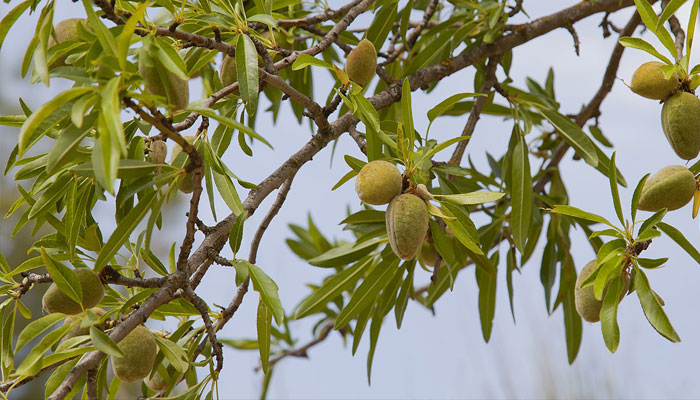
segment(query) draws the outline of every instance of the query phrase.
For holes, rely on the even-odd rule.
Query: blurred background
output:
[[[435,315],[416,303],[409,304],[401,331],[396,329],[392,316],[384,324],[373,363],[371,387],[367,382],[366,361],[368,341],[365,337],[354,358],[348,344],[336,333],[309,351],[309,359],[287,357],[276,366],[268,397],[281,399],[420,398],[700,398],[700,380],[696,379],[700,364],[700,290],[700,267],[667,237],[656,239],[644,257],[670,257],[666,268],[647,272],[652,286],[666,302],[665,310],[683,341],[674,345],[656,333],[646,320],[635,295],[626,297],[619,310],[621,341],[617,354],[610,354],[603,343],[599,324],[584,323],[583,340],[578,357],[572,366],[567,363],[562,310],[547,315],[539,274],[542,245],[514,279],[515,325],[511,316],[505,282],[505,268],[500,269],[494,330],[489,344],[483,342],[477,309],[477,288],[472,269],[461,271],[452,293],[448,292],[435,304]],[[361,209],[351,181],[333,192],[329,189],[349,170],[342,160],[343,153],[363,158],[349,135],[342,135],[332,158],[330,145],[298,172],[287,200],[262,240],[257,263],[278,283],[283,307],[289,313],[308,292],[307,283],[318,284],[328,272],[299,260],[283,243],[291,234],[287,224],[306,225],[309,214],[327,237],[351,239],[338,224],[348,212]],[[561,28],[515,49],[511,75],[516,86],[525,87],[526,76],[544,83],[549,66],[554,67],[556,92],[562,113],[576,113],[596,93],[617,35],[604,39],[599,25],[602,13],[575,24],[581,43],[581,54],[577,58],[570,33]],[[671,164],[682,164],[665,139],[660,125],[660,104],[632,94],[625,85],[638,65],[652,58],[639,50],[626,50],[614,88],[601,107],[600,126],[617,150],[617,164],[631,186],[621,190],[623,205],[627,210],[634,186],[643,175]],[[231,170],[246,181],[259,182],[310,139],[308,125],[298,126],[288,104],[284,104],[277,126],[268,117],[257,118],[256,130],[274,145],[273,151],[256,143],[252,159],[232,145],[224,158]],[[0,115],[20,114],[19,96],[33,109],[70,86],[67,81],[53,79],[49,88],[20,79],[20,64],[38,17],[24,15],[10,32],[0,54]],[[572,161],[570,152],[560,166],[572,205],[615,220],[607,178],[581,161]],[[218,390],[222,399],[258,398],[263,375],[255,371],[259,353],[224,347],[225,363]],[[511,134],[511,126],[494,117],[482,116],[466,154],[479,169],[488,169],[485,153],[501,155]],[[471,68],[448,77],[429,95],[421,91],[412,94],[416,129],[424,133],[428,123],[426,111],[452,94],[474,91]],[[223,267],[212,267],[197,292],[211,305],[227,305],[235,293],[234,271]],[[163,229],[153,242],[154,252],[164,258],[171,243],[184,237],[186,196],[169,204]],[[250,292],[234,318],[218,336],[223,339],[255,338],[256,292]],[[15,219],[0,219],[0,249],[14,267],[28,257],[30,227],[10,239]],[[698,221],[692,221],[690,205],[667,216],[665,220],[680,229],[694,245],[700,246]],[[467,116],[438,118],[431,129],[431,136],[441,141],[460,134],[466,121]],[[576,1],[524,1],[531,20],[573,5]],[[595,256],[583,233],[577,230],[572,239],[577,271]],[[11,173],[0,179],[0,212],[3,216],[18,195]],[[275,196],[273,192],[246,224],[242,254],[247,254],[250,239]],[[20,129],[0,127],[0,165],[4,166]],[[289,324],[300,345],[312,340],[313,317]],[[325,99],[333,84],[327,72],[315,73],[315,99]],[[79,3],[61,2],[54,20],[86,15]],[[42,398],[44,379],[37,379],[12,398]],[[113,209],[102,205],[100,226],[106,236],[114,229]],[[48,285],[37,285],[26,299],[36,316],[40,314],[40,297]],[[625,24],[633,12],[631,8],[610,16],[617,27]],[[190,84],[192,101],[201,97],[202,83],[196,78]],[[200,215],[204,223],[215,224],[205,201]],[[417,268],[416,286],[430,282],[428,274]],[[171,322],[151,321],[152,329],[173,329]],[[229,213],[225,203],[216,203],[219,219]],[[677,14],[685,26],[689,10],[687,6]],[[16,5],[0,3],[0,17]],[[369,19],[362,17],[352,27],[367,26]],[[528,18],[520,15],[511,22],[527,22]],[[654,38],[645,32],[643,37],[656,45]],[[436,158],[449,159],[449,149]],[[232,257],[227,246],[222,256]]]

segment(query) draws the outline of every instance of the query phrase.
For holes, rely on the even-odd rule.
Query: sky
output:
[[[396,329],[393,317],[384,322],[373,364],[371,386],[367,385],[366,362],[368,343],[366,336],[355,356],[337,333],[309,351],[309,359],[288,358],[277,364],[268,397],[284,399],[410,398],[660,398],[697,398],[700,394],[700,382],[697,378],[700,348],[700,317],[695,309],[700,300],[700,267],[667,237],[656,238],[644,257],[670,257],[667,267],[647,273],[652,286],[666,302],[665,310],[683,341],[675,345],[657,334],[645,319],[636,296],[627,296],[619,306],[621,342],[615,355],[606,350],[598,325],[584,322],[583,339],[578,358],[571,367],[567,363],[562,310],[547,315],[539,275],[540,246],[520,275],[514,274],[515,325],[512,320],[505,282],[505,267],[499,270],[498,293],[493,333],[489,344],[482,340],[477,303],[478,290],[471,268],[460,272],[453,291],[445,294],[436,304],[435,315],[416,303],[409,304],[401,331]],[[329,190],[348,170],[340,155],[363,157],[350,137],[343,134],[332,159],[329,146],[298,172],[287,200],[263,238],[257,262],[279,285],[281,301],[288,313],[310,292],[304,284],[321,282],[328,271],[304,263],[287,248],[283,241],[292,236],[287,224],[305,225],[309,213],[327,238],[350,239],[338,224],[345,216],[347,207],[355,211],[361,209],[351,181],[335,191]],[[561,28],[515,49],[511,76],[516,86],[524,87],[526,76],[543,83],[550,65],[555,69],[555,87],[562,113],[576,113],[596,93],[616,37],[603,38],[599,27],[602,15],[595,15],[575,25],[581,44],[581,56],[576,56],[570,34]],[[616,147],[617,164],[630,186],[621,190],[622,204],[627,210],[636,182],[647,173],[654,173],[664,166],[684,163],[672,151],[660,127],[661,104],[635,95],[625,86],[637,66],[652,58],[637,50],[626,50],[613,91],[603,103],[600,127]],[[286,104],[276,126],[267,118],[258,118],[256,130],[273,144],[275,151],[255,144],[253,159],[231,146],[225,157],[228,166],[243,179],[258,183],[310,139],[308,125],[298,126]],[[2,101],[15,104],[19,95],[34,109],[68,85],[55,79],[49,88],[19,80],[19,65],[36,20],[36,15],[22,18],[0,51]],[[569,152],[560,166],[572,205],[616,221],[607,178],[581,161],[573,161]],[[262,376],[256,370],[258,354],[226,348],[220,391],[221,399],[258,398]],[[466,153],[479,168],[488,168],[485,152],[502,155],[512,128],[498,118],[482,116]],[[452,94],[473,91],[473,73],[467,69],[446,78],[432,93],[413,92],[415,128],[423,133],[428,124],[426,111]],[[227,305],[235,293],[234,272],[224,267],[212,267],[197,292],[211,304]],[[234,318],[218,336],[226,339],[254,338],[257,294],[250,291]],[[171,241],[180,241],[183,233],[185,196],[180,196],[164,226],[159,254],[164,255]],[[665,220],[680,229],[694,245],[700,241],[698,222],[691,219],[690,205],[668,215]],[[431,128],[431,135],[442,141],[461,133],[466,117],[440,117]],[[572,5],[574,1],[525,1],[525,8],[532,19]],[[581,231],[572,234],[573,255],[578,270],[595,256]],[[242,249],[248,249],[254,231],[274,199],[273,193],[246,223]],[[310,340],[314,318],[290,322],[293,335],[303,344]],[[63,2],[54,19],[85,15],[75,3]],[[326,74],[317,74],[315,97],[322,101],[332,85]],[[106,234],[115,226],[109,207],[103,207],[102,228]],[[632,10],[626,10],[611,17],[619,27],[626,23]],[[0,136],[15,141],[18,130],[0,127]],[[191,85],[191,99],[198,98],[202,87],[196,79]],[[429,281],[428,273],[416,274],[416,287]],[[172,329],[172,325],[154,321],[148,325],[154,329]],[[1,4],[0,15],[4,15],[17,3]],[[217,202],[218,217],[227,214],[224,202]],[[203,210],[202,220],[213,225],[211,214]],[[360,18],[352,27],[367,26],[367,18]],[[0,155],[5,160],[10,148],[3,146]],[[436,159],[448,159],[447,150]],[[642,36],[656,44],[648,32]],[[688,21],[685,9],[680,19]]]

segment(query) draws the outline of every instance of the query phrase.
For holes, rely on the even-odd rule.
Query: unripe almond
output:
[[[151,54],[152,51],[162,51],[154,46],[143,46],[139,55],[139,71],[145,83],[146,89],[152,94],[165,97],[170,108],[174,111],[178,111],[186,108],[189,102],[189,84],[188,80],[182,79],[165,67],[159,59]]]
[[[79,39],[78,32],[78,24],[81,23],[87,26],[87,20],[82,18],[71,18],[58,22],[54,27],[55,39],[53,35],[49,36],[48,46],[50,47],[71,40],[75,40]],[[53,68],[65,65],[66,56],[62,56],[53,63],[51,64],[50,68]]]
[[[151,163],[156,164],[164,164],[167,154],[167,146],[164,141],[160,140],[155,140],[150,143],[149,150],[149,155]],[[157,174],[161,172],[161,166],[157,166],[155,169],[155,173]]]
[[[661,116],[663,130],[668,140],[676,154],[680,157],[686,160],[690,160],[696,157],[700,151],[700,100],[695,95],[685,92],[679,92],[666,100],[663,106]]]
[[[415,195],[406,193],[396,196],[390,203],[386,212],[386,227],[390,245],[395,254],[403,260],[410,260],[415,257],[424,242],[428,227],[429,221],[429,216],[426,205],[424,200]]]
[[[679,88],[680,82],[678,75],[674,72],[668,79],[661,68],[665,64],[655,61],[651,61],[641,65],[634,73],[632,77],[630,88],[633,92],[643,97],[651,99],[662,100],[668,97]]]
[[[349,78],[354,82],[360,85],[364,86],[371,80],[375,73],[377,65],[377,53],[373,43],[366,39],[364,39],[348,54],[345,66],[345,70]]]
[[[582,284],[597,268],[597,264],[596,260],[592,260],[582,269],[577,278],[575,285],[575,307],[579,315],[585,320],[589,322],[596,322],[600,321],[600,312],[603,301],[596,298],[594,292],[594,284],[581,289]],[[624,275],[624,287],[620,298],[621,302],[629,289],[630,281],[629,276]],[[606,287],[603,293],[603,300],[605,297]]]
[[[192,172],[188,172],[183,179],[179,189],[183,193],[188,194],[193,192],[194,186],[194,176]],[[178,155],[182,152],[182,147],[178,144],[176,144],[171,154],[170,160],[170,164],[173,164]],[[188,141],[189,143],[193,143],[195,139],[195,136],[184,136],[184,139]]]
[[[86,268],[76,268],[74,271],[80,284],[82,292],[82,306],[73,300],[61,291],[55,283],[52,283],[42,298],[43,309],[49,313],[58,312],[66,314],[77,314],[86,309],[94,307],[101,301],[104,296],[104,288],[97,274],[90,269]]]
[[[146,386],[158,393],[162,392],[169,388],[169,384],[168,383],[159,372],[155,371],[152,375],[148,377],[145,381]],[[177,375],[177,370],[171,365],[166,366],[166,371],[171,377]],[[181,380],[185,373],[180,373],[175,379],[175,384]]]
[[[647,211],[656,212],[663,208],[670,210],[675,210],[684,206],[692,199],[697,186],[695,178],[693,174],[688,168],[678,165],[664,167],[646,181],[639,198],[638,209]]]
[[[366,164],[359,172],[355,184],[355,188],[359,198],[365,203],[373,205],[381,205],[389,203],[394,197],[400,194],[402,187],[402,179],[401,174],[397,167],[388,161],[376,160]]]
[[[421,247],[420,254],[420,258],[424,265],[429,266],[435,266],[435,262],[437,258],[438,253],[435,246],[433,241],[430,241],[426,239]],[[444,259],[441,258],[440,266],[444,266],[446,264]]]
[[[64,341],[76,336],[89,335],[89,326],[83,327],[79,326],[82,324],[78,323],[65,334],[63,338]],[[77,317],[68,317],[64,322],[64,326],[71,324],[77,320],[83,318]],[[92,310],[97,317],[102,317],[105,313],[105,311],[99,308],[93,308]]]
[[[235,58],[225,55],[220,70],[220,79],[223,86],[228,86],[238,81],[237,72],[236,62]],[[239,95],[239,88],[233,91],[233,95]]]
[[[157,343],[155,338],[149,329],[140,324],[117,344],[125,356],[123,357],[112,357],[111,361],[113,370],[116,376],[124,382],[135,382],[144,379],[149,376],[155,362],[158,349]]]

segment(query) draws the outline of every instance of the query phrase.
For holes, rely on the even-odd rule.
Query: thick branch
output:
[[[182,286],[184,279],[184,275],[180,270],[173,275],[170,276],[166,286],[155,293],[151,296],[135,311],[110,332],[109,336],[114,342],[118,342],[124,338],[130,332],[139,325],[146,322],[152,312],[162,305],[176,297],[176,288]],[[62,400],[70,392],[81,376],[89,370],[97,367],[99,363],[106,355],[98,350],[87,354],[72,368],[70,372],[55,391],[47,400]]]

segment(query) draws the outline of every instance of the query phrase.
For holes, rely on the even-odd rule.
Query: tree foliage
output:
[[[51,232],[35,239],[26,262],[11,266],[0,253],[0,393],[4,397],[41,374],[50,374],[44,395],[53,400],[79,395],[91,399],[113,396],[123,381],[109,378],[108,360],[125,356],[121,341],[148,319],[177,321],[174,332],[154,332],[158,353],[142,393],[181,399],[214,398],[224,361],[222,346],[259,351],[264,397],[275,365],[287,356],[300,356],[335,331],[352,342],[353,355],[362,339],[369,341],[368,380],[381,327],[392,319],[400,329],[407,306],[431,307],[454,287],[455,280],[473,269],[478,289],[478,313],[485,342],[492,334],[497,289],[507,290],[513,310],[513,273],[528,263],[539,264],[547,314],[561,309],[566,329],[567,357],[573,363],[579,349],[583,324],[577,310],[577,291],[588,289],[600,306],[600,326],[606,346],[614,353],[621,339],[617,321],[618,299],[635,293],[651,326],[670,341],[681,341],[644,271],[662,266],[668,259],[645,259],[639,256],[658,236],[667,235],[700,264],[700,254],[678,229],[663,222],[667,207],[641,220],[637,210],[648,175],[636,185],[630,207],[620,204],[619,187],[628,188],[597,120],[603,100],[611,90],[625,47],[640,49],[659,59],[665,77],[679,76],[679,91],[692,92],[700,83],[700,67],[689,64],[699,1],[693,1],[685,31],[674,13],[688,1],[606,0],[586,1],[521,24],[510,24],[509,18],[526,14],[524,0],[356,0],[332,9],[323,2],[284,0],[112,1],[84,0],[81,19],[62,25],[53,18],[58,1],[22,0],[0,21],[0,44],[12,38],[11,28],[30,12],[41,14],[22,63],[21,75],[40,86],[62,78],[73,85],[33,111],[20,99],[23,115],[0,116],[0,124],[17,128],[18,140],[4,170],[13,174],[21,195],[7,213],[20,215],[14,231],[47,229]],[[367,158],[343,157],[348,172],[330,191],[351,182],[368,162],[384,160],[401,167],[403,192],[423,197],[430,217],[427,235],[418,257],[403,261],[391,249],[384,207],[366,206],[339,222],[355,241],[330,241],[309,218],[307,226],[292,225],[287,246],[312,267],[326,269],[326,279],[310,283],[310,294],[297,306],[281,303],[277,284],[256,261],[262,236],[290,192],[295,175],[319,152],[347,132]],[[514,48],[561,27],[570,30],[578,47],[575,23],[596,15],[603,16],[603,35],[617,39],[598,92],[576,115],[564,113],[555,94],[553,69],[542,83],[529,79],[525,87],[517,87],[510,77]],[[289,102],[297,122],[311,126],[311,139],[259,183],[246,182],[222,158],[233,146],[256,158],[252,144],[274,147],[265,133],[256,131],[255,118],[267,116],[276,122],[282,102]],[[571,206],[559,165],[571,148],[581,162],[608,177],[616,222]],[[62,313],[33,316],[21,298],[38,284],[50,283],[77,305],[85,294],[74,269],[87,267],[98,274],[106,290],[98,311],[88,308],[67,321]],[[481,115],[500,117],[513,125],[509,142],[499,155],[488,155],[490,170],[480,170],[464,158],[470,142]],[[464,68],[475,70],[473,90],[447,97],[427,112],[429,124],[424,132],[414,124],[412,98],[417,90],[430,91]],[[190,201],[181,241],[171,244],[169,254],[155,254],[152,246],[163,223],[163,209],[182,190]],[[195,292],[209,269],[222,267],[235,268],[237,288],[227,307],[218,312]],[[219,340],[216,333],[233,318],[250,290],[259,293],[256,322],[257,340]],[[594,272],[578,284],[569,234],[580,227],[597,253]],[[349,80],[343,61],[362,40],[362,53],[352,75],[377,53],[378,61],[370,82],[363,86]],[[432,122],[444,115],[465,116],[464,132],[441,143],[429,137]],[[248,256],[242,255],[243,224],[276,189],[277,197],[255,232]],[[292,340],[289,321],[312,319],[315,339],[300,347]],[[200,221],[200,207],[212,207],[219,196],[231,214],[215,221]],[[114,206],[116,229],[106,232],[95,208],[102,203]],[[324,99],[314,98],[314,82],[324,72],[336,82]],[[634,6],[637,11],[622,28],[613,27],[607,15]],[[188,80],[202,79],[205,96],[189,99]],[[634,34],[643,26],[660,40],[659,50]],[[432,273],[431,282],[415,282],[416,267]],[[530,260],[537,245],[545,247],[541,260]],[[16,354],[30,342],[36,343],[23,359]],[[506,275],[507,288],[496,288],[498,274]],[[19,318],[31,321],[20,331],[14,328]],[[219,255],[228,243],[233,259]],[[170,143],[171,158],[166,160],[163,142]],[[476,214],[488,221],[478,226],[471,218]],[[39,143],[50,143],[50,151],[41,154]],[[700,172],[700,162],[689,168],[694,175]],[[272,106],[261,109],[261,95]],[[357,27],[360,15],[369,23]],[[194,241],[198,230],[205,239]],[[696,190],[695,214],[700,203]]]

